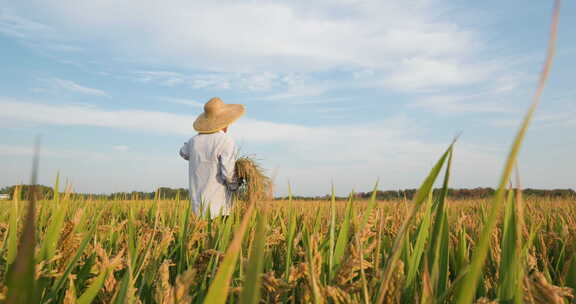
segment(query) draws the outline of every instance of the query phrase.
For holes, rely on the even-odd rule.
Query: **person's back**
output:
[[[184,144],[180,150],[180,156],[189,161],[189,186],[192,209],[198,216],[209,210],[211,217],[229,214],[232,206],[232,191],[237,190],[238,186],[234,176],[235,156],[236,152],[234,141],[226,133],[229,125],[241,116],[245,111],[243,105],[226,104],[218,98],[212,98],[204,105],[204,112],[194,121],[194,129],[200,133]]]
[[[230,211],[232,201],[231,192],[237,189],[237,185],[234,179],[235,150],[235,146],[232,138],[222,131],[208,134],[199,134],[191,138],[181,149],[181,155],[189,160],[189,181],[190,197],[192,204],[193,210],[197,215],[207,211],[208,205],[212,216],[223,215],[228,215]]]

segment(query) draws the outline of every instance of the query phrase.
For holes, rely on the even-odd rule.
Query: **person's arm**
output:
[[[224,146],[222,152],[219,157],[220,167],[220,175],[222,178],[224,183],[229,191],[237,191],[240,185],[235,175],[236,150],[233,141],[229,140]]]
[[[189,155],[188,142],[185,142],[179,151],[179,154],[183,159],[188,160],[189,160]]]

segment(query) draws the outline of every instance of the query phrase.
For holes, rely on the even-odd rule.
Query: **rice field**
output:
[[[191,215],[188,200],[110,201],[76,200],[72,194],[50,200],[37,202],[34,250],[33,294],[26,290],[29,303],[383,303],[457,303],[459,292],[473,288],[468,277],[484,226],[488,219],[492,202],[488,200],[470,200],[454,201],[425,196],[419,212],[414,215],[414,203],[405,201],[287,201],[259,202],[248,218],[249,207],[240,202],[234,216],[212,220]],[[487,253],[473,298],[473,302],[486,303],[492,301],[538,303],[569,303],[576,285],[576,201],[515,198],[511,190],[504,212],[498,215],[496,228],[489,233]],[[7,201],[0,204],[0,298],[4,302],[10,292],[7,285],[25,282],[25,272],[9,273],[10,266],[21,256],[16,242],[22,237],[28,202]],[[523,209],[523,216],[518,218],[519,207]]]

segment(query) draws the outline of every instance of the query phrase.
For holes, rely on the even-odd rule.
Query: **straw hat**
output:
[[[204,106],[204,112],[196,120],[193,125],[194,129],[200,133],[211,133],[216,132],[230,125],[244,114],[245,110],[244,106],[240,104],[225,104],[219,97],[214,97],[207,102]]]

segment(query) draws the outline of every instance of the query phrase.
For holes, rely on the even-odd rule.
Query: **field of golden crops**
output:
[[[489,215],[490,201],[444,201],[428,196],[400,243],[396,243],[413,208],[413,203],[402,201],[352,201],[344,202],[316,201],[312,202],[290,201],[260,202],[244,228],[241,220],[248,210],[243,203],[233,217],[211,220],[190,215],[189,201],[93,201],[62,197],[37,203],[35,240],[34,302],[51,303],[213,303],[226,301],[230,303],[372,303],[378,301],[389,303],[439,303],[456,301],[459,290],[472,287],[466,277],[485,222]],[[497,228],[490,233],[487,258],[473,299],[484,304],[495,299],[513,301],[518,294],[527,303],[564,303],[572,296],[569,287],[576,288],[576,201],[535,199],[526,198],[523,202],[523,218],[515,218],[508,213],[499,215]],[[8,266],[18,258],[17,240],[22,231],[27,202],[7,201],[0,204],[0,277],[23,279],[23,273],[7,274]],[[7,280],[0,280],[0,297],[5,301],[7,294]],[[227,267],[229,271],[224,281],[218,279],[219,271]],[[226,261],[236,249],[236,261]],[[399,258],[390,266],[396,249]],[[523,226],[510,226],[523,219]],[[521,231],[510,233],[516,227],[522,227]],[[236,237],[244,229],[243,238]]]

